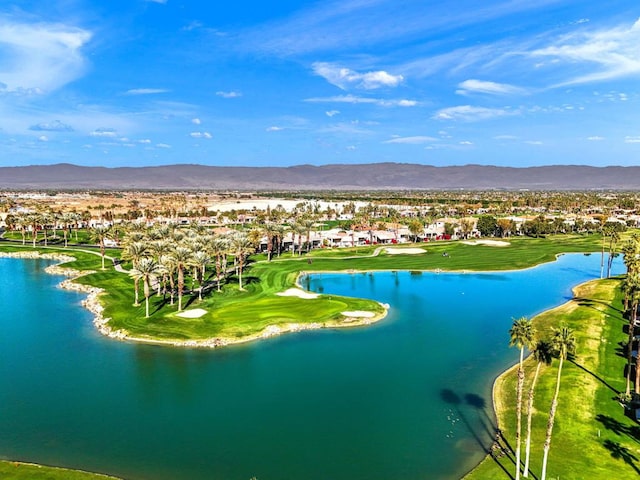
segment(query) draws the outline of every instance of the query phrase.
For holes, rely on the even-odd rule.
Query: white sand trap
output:
[[[295,296],[302,299],[316,299],[319,295],[315,293],[306,292],[300,289],[295,288],[291,288],[285,291],[277,293],[276,295],[281,296]]]
[[[199,309],[197,309],[185,310],[185,311],[175,314],[178,316],[184,318],[199,318],[206,314],[207,312],[206,310],[197,308]]]
[[[505,247],[510,245],[510,243],[505,241],[489,240],[477,240],[475,241],[463,241],[462,243],[469,245],[482,245],[498,247]]]
[[[344,311],[340,313],[347,317],[369,318],[375,317],[375,313],[368,311]]]
[[[386,253],[389,254],[393,255],[398,254],[408,254],[412,255],[419,254],[423,254],[427,252],[423,249],[419,248],[386,248]]]

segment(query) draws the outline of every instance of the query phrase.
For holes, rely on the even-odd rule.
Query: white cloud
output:
[[[341,113],[340,112],[339,110],[331,110],[324,113],[329,117],[332,117]]]
[[[512,95],[525,93],[524,89],[507,84],[471,79],[462,82],[458,85],[459,89],[455,92],[462,95],[467,95],[471,93],[477,93],[497,95]]]
[[[424,136],[411,136],[409,137],[399,137],[393,138],[389,140],[384,141],[383,143],[390,144],[421,144],[433,142],[440,140],[434,137]]]
[[[202,123],[201,119],[197,118],[193,118],[191,121],[192,123],[196,125],[200,125]]]
[[[59,120],[55,120],[51,122],[45,122],[30,126],[28,130],[37,131],[43,131],[66,132],[71,132],[75,130],[69,125],[64,123]]]
[[[237,98],[242,96],[242,92],[232,91],[218,91],[217,90],[216,95],[221,97],[224,98]]]
[[[396,106],[403,107],[410,107],[419,105],[417,101],[404,99],[397,99],[387,100],[375,98],[355,96],[350,94],[346,95],[342,95],[329,97],[317,97],[305,99],[304,102],[319,103],[339,103],[362,104],[373,104],[381,106],[390,107]]]
[[[541,141],[534,141],[528,140],[530,141],[526,141],[523,143],[530,145],[534,145],[539,146],[537,145],[541,145],[544,143]]]
[[[164,143],[159,143],[155,145],[158,148],[166,149],[170,149],[171,147],[171,145]]]
[[[348,68],[340,67],[330,63],[324,62],[316,62],[311,65],[314,73],[324,78],[330,83],[344,90],[353,87],[369,90],[384,87],[397,87],[405,78],[401,75],[392,75],[385,71],[374,71],[363,73],[359,73]]]
[[[469,141],[460,141],[459,144],[461,145],[468,146],[473,145],[473,142]]]
[[[110,128],[99,128],[89,133],[90,136],[95,137],[100,137],[113,138],[117,137],[117,133],[114,129]]]
[[[47,136],[43,135],[39,137],[38,136],[38,140],[41,142],[47,142],[49,140]]]
[[[42,93],[57,89],[82,76],[86,67],[86,61],[80,50],[90,41],[92,34],[86,30],[61,24],[45,23],[36,23],[32,24],[16,22],[12,17],[0,17],[0,55],[2,59],[0,66],[0,77],[5,85],[3,91],[22,93]]]
[[[595,31],[586,31],[580,30],[574,34],[561,37],[555,44],[529,52],[532,57],[546,57],[564,62],[571,67],[572,72],[576,70],[576,65],[582,64],[591,67],[592,72],[570,78],[556,85],[561,86],[594,82],[630,76],[636,76],[640,75],[640,22],[639,18],[632,26],[623,26]]]
[[[284,130],[284,127],[275,126],[271,126],[265,129],[267,130],[265,131],[269,132],[273,132],[280,131]]]
[[[587,137],[587,140],[592,141],[601,141],[605,139],[604,137],[600,136],[591,136]]]
[[[193,138],[198,138],[211,139],[212,137],[212,135],[208,132],[191,132],[190,135]]]
[[[149,139],[141,139],[137,141],[139,142],[137,143],[144,144],[151,144],[151,140]]]
[[[170,91],[171,90],[156,88],[140,88],[136,89],[131,89],[125,92],[126,95],[144,95],[155,94],[166,93]]]
[[[433,117],[434,119],[441,120],[455,120],[470,121],[483,120],[517,114],[518,113],[510,110],[480,107],[476,107],[468,105],[452,107],[439,110]]]
[[[168,0],[146,0],[146,1],[151,3],[166,4]]]
[[[626,136],[624,140],[625,143],[633,144],[640,143],[640,136]]]

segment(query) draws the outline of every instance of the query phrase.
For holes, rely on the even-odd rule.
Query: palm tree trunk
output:
[[[146,315],[145,318],[149,318],[149,301],[150,291],[149,280],[148,276],[145,276],[143,282],[144,286],[145,306],[145,311]]]
[[[627,357],[628,363],[626,379],[626,388],[625,392],[628,397],[630,393],[632,354],[632,347],[633,339],[635,335],[635,324],[636,316],[637,302],[633,301],[631,305],[631,309],[629,327],[629,333],[627,349]]]
[[[560,364],[559,364],[555,391],[549,415],[545,441],[543,451],[543,458],[542,471],[540,480],[546,480],[546,475],[548,456],[555,416],[557,410],[558,398],[560,386],[560,382],[563,363],[563,359],[560,355]]]
[[[178,311],[182,311],[182,299],[184,284],[184,275],[183,268],[182,266],[178,266]]]
[[[140,279],[136,278],[134,280],[134,306],[139,306],[139,287],[138,282],[139,284],[139,280]]]
[[[523,366],[524,346],[520,350],[520,362],[517,374],[518,379],[517,382],[517,398],[516,413],[517,417],[516,436],[516,473],[515,480],[520,480],[521,448],[521,434],[522,424],[521,420],[522,414],[522,401],[524,382],[524,371]]]
[[[523,477],[528,478],[529,471],[530,451],[531,438],[532,418],[535,388],[537,380],[541,365],[541,362],[538,362],[536,368],[534,376],[528,393],[527,416],[527,433],[525,447],[525,461],[524,468]]]

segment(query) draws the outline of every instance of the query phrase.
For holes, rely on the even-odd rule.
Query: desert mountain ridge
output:
[[[0,167],[0,190],[85,189],[128,190],[134,189],[151,190],[341,190],[456,189],[484,190],[488,189],[573,190],[640,190],[640,166],[617,166],[597,167],[581,165],[560,165],[529,167],[509,167],[482,165],[445,166],[441,167],[419,164],[389,163],[306,165],[274,167],[211,166],[194,164],[181,164],[139,167],[91,167],[63,163],[59,164],[10,167]]]

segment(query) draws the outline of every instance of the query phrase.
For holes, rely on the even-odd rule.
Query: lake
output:
[[[56,288],[61,278],[43,273],[47,260],[0,259],[0,457],[109,473],[130,479],[319,480],[457,479],[476,464],[493,442],[495,424],[490,401],[493,378],[518,359],[518,351],[508,348],[508,331],[514,317],[531,316],[570,299],[572,286],[600,276],[600,255],[562,255],[558,261],[522,271],[489,273],[384,272],[347,274],[313,274],[300,279],[305,288],[327,294],[372,298],[390,305],[389,316],[375,325],[346,329],[309,331],[217,350],[194,350],[125,343],[103,337],[93,328],[91,315],[79,305],[84,295]],[[623,272],[622,259],[615,259],[614,273]]]

